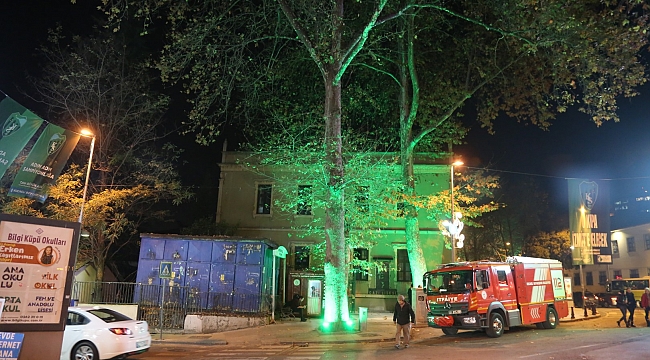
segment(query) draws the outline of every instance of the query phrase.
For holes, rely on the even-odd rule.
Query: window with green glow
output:
[[[408,253],[406,249],[397,249],[397,282],[411,282],[412,278],[410,264],[408,256]]]
[[[369,186],[359,186],[357,190],[357,194],[355,196],[355,202],[357,207],[357,211],[361,213],[366,213],[370,210],[369,207],[369,195],[370,197],[369,190]]]
[[[294,255],[294,270],[307,270],[310,265],[310,250],[308,246],[295,246]]]
[[[367,269],[365,269],[357,265],[356,264],[354,269],[355,275],[355,279],[359,281],[368,281],[368,273]],[[358,248],[354,250],[354,258],[358,260],[363,260],[367,261],[369,253],[368,249]]]
[[[296,215],[312,215],[312,185],[298,185],[298,197],[299,197],[297,206],[297,210]]]
[[[272,184],[257,184],[257,197],[256,210],[256,214],[270,214],[271,212],[272,188]]]
[[[404,217],[405,215],[406,204],[403,202],[399,202],[396,204],[397,216],[400,217]]]

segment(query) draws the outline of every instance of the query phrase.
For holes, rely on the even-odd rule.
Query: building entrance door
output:
[[[322,305],[321,298],[322,280],[308,280],[307,305],[307,314],[317,316],[321,314]]]

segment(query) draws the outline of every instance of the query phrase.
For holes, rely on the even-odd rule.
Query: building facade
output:
[[[607,283],[610,279],[627,278],[637,278],[646,276],[650,276],[650,223],[640,225],[632,226],[614,230],[611,233],[612,255],[612,264],[608,265],[587,265],[583,266],[584,279],[584,285],[580,277],[579,269],[575,268],[572,274],[573,278],[574,290],[582,291],[583,285],[585,289],[595,293],[604,292]]]
[[[316,185],[309,181],[293,183],[295,196],[303,196],[294,207],[279,206],[277,199],[287,196],[287,190],[279,191],[287,182],[280,179],[291,178],[294,171],[297,179],[299,171],[289,166],[276,167],[252,166],[250,154],[239,152],[229,152],[224,149],[220,166],[220,177],[217,210],[217,221],[235,227],[236,236],[266,238],[288,249],[288,256],[280,262],[278,294],[282,302],[289,301],[296,293],[305,297],[308,316],[319,316],[322,312],[324,279],[320,260],[316,253],[318,245],[324,243],[324,237],[317,232],[311,233],[300,230],[301,226],[317,223],[324,218],[324,212],[304,198],[305,193],[317,195]],[[377,240],[368,246],[350,249],[349,258],[362,260],[381,265],[367,269],[359,269],[351,274],[348,290],[352,312],[361,306],[374,310],[390,310],[394,306],[397,293],[406,295],[412,283],[412,276],[406,247],[405,226],[404,218],[382,218],[382,227],[372,229],[377,235]],[[444,236],[439,229],[438,220],[431,217],[426,210],[419,210],[420,237],[427,267],[431,269],[445,260],[451,255],[444,245]],[[415,163],[416,190],[418,194],[435,194],[450,188],[450,167],[423,160]],[[372,211],[372,202],[368,201],[378,185],[371,181],[361,186],[368,194],[364,196],[356,195],[357,211]],[[399,203],[394,209],[399,214]],[[398,169],[400,165],[396,164],[391,166]]]

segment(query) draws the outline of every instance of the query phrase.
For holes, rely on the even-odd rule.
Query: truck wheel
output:
[[[557,326],[558,317],[557,312],[554,308],[548,306],[547,311],[546,318],[547,318],[545,322],[543,322],[543,327],[546,329],[555,329]]]
[[[447,335],[455,335],[458,333],[458,329],[453,327],[442,327],[441,329],[444,334]]]
[[[504,328],[504,322],[503,317],[500,313],[496,312],[492,312],[490,316],[488,326],[486,329],[486,334],[490,337],[495,338],[499,337],[503,334]]]

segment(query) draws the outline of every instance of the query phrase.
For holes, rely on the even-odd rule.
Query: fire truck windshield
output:
[[[425,276],[425,282],[428,295],[432,295],[456,293],[462,293],[470,291],[473,286],[473,272],[470,270],[463,270],[459,271],[427,273]]]

